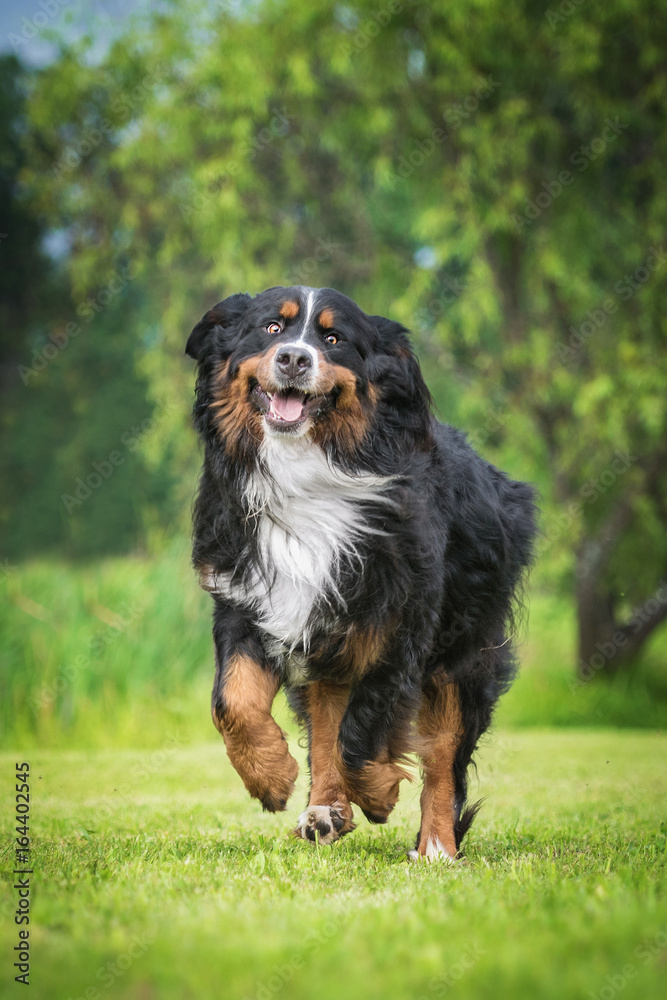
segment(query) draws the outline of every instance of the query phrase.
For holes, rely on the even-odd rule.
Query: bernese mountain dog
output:
[[[366,314],[348,297],[330,288],[275,287],[254,296],[236,293],[214,306],[192,330],[185,352],[199,363],[193,419],[204,444],[203,470],[194,509],[194,563],[202,587],[212,595],[216,668],[211,711],[232,763],[250,793],[268,811],[285,810],[299,769],[270,710],[281,686],[308,736],[311,783],[308,805],[298,818],[296,836],[329,845],[354,828],[352,804],[356,803],[371,822],[384,824],[396,803],[409,755],[416,754],[422,767],[421,824],[411,859],[455,859],[478,806],[465,807],[467,770],[481,734],[489,727],[494,704],[511,682],[515,667],[510,635],[519,586],[530,560],[535,528],[535,495],[530,485],[514,481],[475,454],[462,433],[432,417],[430,396],[404,326],[380,316]]]

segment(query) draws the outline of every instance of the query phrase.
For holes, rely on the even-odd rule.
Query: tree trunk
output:
[[[578,635],[578,656],[577,671],[582,680],[588,680],[600,672],[613,673],[616,667],[612,637],[616,629],[614,615],[613,602],[601,587],[600,581],[602,557],[601,547],[595,540],[585,540],[577,553],[576,578],[576,592]]]
[[[604,587],[603,574],[609,555],[597,541],[589,539],[582,543],[577,554],[577,573],[576,592],[578,632],[578,674],[585,681],[597,675],[611,675],[632,665],[644,644],[657,626],[667,619],[667,572],[652,594],[639,606],[635,608],[629,621],[621,623],[616,619],[613,595]]]

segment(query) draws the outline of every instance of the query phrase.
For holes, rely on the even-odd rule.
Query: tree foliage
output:
[[[549,10],[528,0],[509,6],[496,0],[338,4],[270,0],[249,5],[162,4],[143,25],[121,35],[99,63],[85,39],[36,76],[30,98],[29,166],[24,173],[38,209],[69,236],[67,267],[78,302],[123,260],[133,267],[140,306],[123,312],[124,327],[154,406],[191,396],[191,372],[181,359],[184,336],[205,307],[230,292],[294,283],[336,286],[373,312],[389,313],[413,329],[442,414],[466,426],[482,451],[540,484],[545,500],[542,579],[567,583],[578,595],[581,669],[618,664],[634,653],[667,612],[658,587],[667,573],[665,288],[667,276],[665,163],[667,67],[656,27],[667,13],[667,2],[564,5]],[[174,406],[143,452],[148,468],[187,482],[195,466],[185,406]]]

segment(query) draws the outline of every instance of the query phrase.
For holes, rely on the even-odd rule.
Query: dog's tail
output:
[[[462,812],[458,804],[458,794],[457,796],[457,807],[454,825],[454,832],[457,851],[459,851],[463,839],[467,833],[483,803],[484,799],[479,799],[474,803],[465,807]]]
[[[498,699],[509,687],[516,670],[516,664],[511,642],[506,643],[496,648],[485,650],[483,657],[461,673],[457,680],[460,721],[460,737],[453,765],[453,774],[455,790],[455,813],[454,832],[457,851],[483,803],[483,799],[467,805],[468,778],[470,766],[475,766],[473,758],[480,738],[488,729],[491,724],[494,707]]]

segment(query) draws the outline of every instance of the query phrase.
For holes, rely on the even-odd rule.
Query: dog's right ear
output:
[[[230,296],[217,304],[209,310],[191,332],[186,345],[185,353],[199,362],[216,338],[216,342],[220,345],[220,338],[224,348],[224,333],[231,330],[237,320],[243,315],[252,299],[247,292]]]

